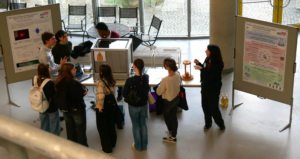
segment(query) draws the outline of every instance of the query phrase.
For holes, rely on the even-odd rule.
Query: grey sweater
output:
[[[56,64],[54,61],[53,55],[52,54],[51,49],[45,46],[43,46],[40,50],[39,58],[39,62],[42,63],[48,63],[51,70],[51,74],[53,74],[57,72],[61,67],[61,65]]]

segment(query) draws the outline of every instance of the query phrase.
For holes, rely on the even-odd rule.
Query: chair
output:
[[[120,8],[119,6],[119,22],[121,25],[121,18],[136,18],[137,22],[136,20],[136,26],[134,26],[130,27],[130,32],[131,32],[135,35],[137,35],[138,31],[138,7],[134,8]]]
[[[154,15],[153,16],[152,21],[147,34],[140,33],[142,34],[135,36],[138,38],[142,40],[143,41],[142,45],[149,47],[151,50],[154,49],[155,49],[154,43],[156,42],[157,36],[158,36],[162,21],[163,20],[161,20]]]
[[[27,8],[27,3],[10,3],[9,6],[10,11],[11,10],[22,9]]]
[[[42,5],[38,4],[35,4],[35,7],[43,6]]]
[[[82,6],[72,6],[68,4],[68,16],[62,19],[63,27],[64,25],[64,30],[69,33],[71,38],[72,38],[71,32],[83,32],[83,42],[84,40],[84,36],[86,32],[88,38],[89,38],[88,34],[86,30],[86,5]],[[73,17],[77,16],[76,17],[80,16],[81,18],[83,15],[83,18],[79,20],[82,22],[79,24],[72,24],[70,23],[70,19],[71,15]],[[68,22],[66,26],[65,24],[65,19],[68,18]],[[77,31],[73,31],[74,30],[79,30]],[[71,29],[72,31],[70,31]]]
[[[115,19],[114,23],[116,23],[116,7],[98,7],[98,17],[115,17]]]

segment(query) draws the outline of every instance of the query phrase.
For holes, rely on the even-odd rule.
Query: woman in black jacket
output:
[[[197,69],[201,71],[201,87],[202,106],[205,118],[205,123],[204,130],[208,130],[212,125],[212,116],[214,119],[215,123],[219,126],[221,131],[224,131],[225,129],[224,121],[223,121],[221,113],[219,109],[219,100],[220,92],[222,85],[222,76],[221,78],[222,71],[224,67],[224,63],[222,57],[221,52],[218,46],[217,45],[209,44],[206,51],[205,51],[207,56],[203,64],[201,63],[196,59],[194,61],[195,65],[195,69]]]
[[[76,69],[74,65],[74,64],[67,62],[62,65],[58,77],[55,82],[55,88],[58,94],[60,92],[65,92],[65,97],[67,97],[63,99],[59,98],[57,102],[62,103],[66,103],[67,108],[63,113],[66,122],[67,138],[70,140],[78,143],[88,147],[86,133],[86,112],[85,108],[86,106],[83,97],[87,94],[87,90],[75,77]],[[62,96],[61,94],[58,96]],[[61,101],[64,100],[66,101]]]
[[[134,150],[140,151],[147,150],[148,140],[147,128],[146,119],[148,107],[148,94],[150,89],[149,82],[149,77],[148,75],[143,73],[144,65],[144,61],[141,59],[135,59],[133,64],[133,68],[135,72],[135,76],[129,78],[128,77],[124,86],[123,95],[125,99],[128,96],[129,92],[131,86],[136,86],[137,93],[140,98],[140,100],[136,103],[128,103],[129,113],[131,118],[132,124],[132,128],[134,140],[134,144],[133,142],[132,147]]]

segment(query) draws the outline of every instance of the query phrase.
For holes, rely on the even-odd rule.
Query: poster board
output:
[[[46,31],[49,31],[54,33],[61,29],[61,22],[60,9],[59,4],[52,4],[54,5],[49,5],[38,7],[15,10],[0,13],[0,19],[3,19],[0,24],[0,38],[2,43],[3,53],[3,57],[5,68],[7,80],[7,84],[21,81],[30,79],[37,74],[38,56],[39,50],[43,43],[41,39],[41,34]]]
[[[295,61],[296,55],[297,44],[298,28],[256,20],[238,16],[236,18],[236,37],[234,67],[234,79],[233,88],[245,92],[263,97],[287,104],[292,105],[294,78],[294,74],[296,67]]]

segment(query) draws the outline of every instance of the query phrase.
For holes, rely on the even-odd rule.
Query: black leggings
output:
[[[202,106],[205,118],[205,125],[209,127],[212,125],[212,117],[213,117],[216,124],[221,128],[225,127],[219,107],[219,98],[220,92],[208,92],[203,90],[202,92],[201,90],[202,102]]]
[[[114,119],[113,110],[109,108],[103,109],[103,112],[101,113],[100,114],[98,109],[96,109],[96,119],[97,127],[100,137],[102,147],[103,151],[107,153],[111,153],[112,152],[112,148],[116,146],[117,136],[116,132],[115,127]]]
[[[165,99],[164,98],[163,114],[165,122],[167,126],[168,130],[172,132],[172,137],[176,137],[177,133],[178,125],[177,114],[177,110],[180,98],[177,95],[177,97],[172,100],[173,101],[169,101]]]

